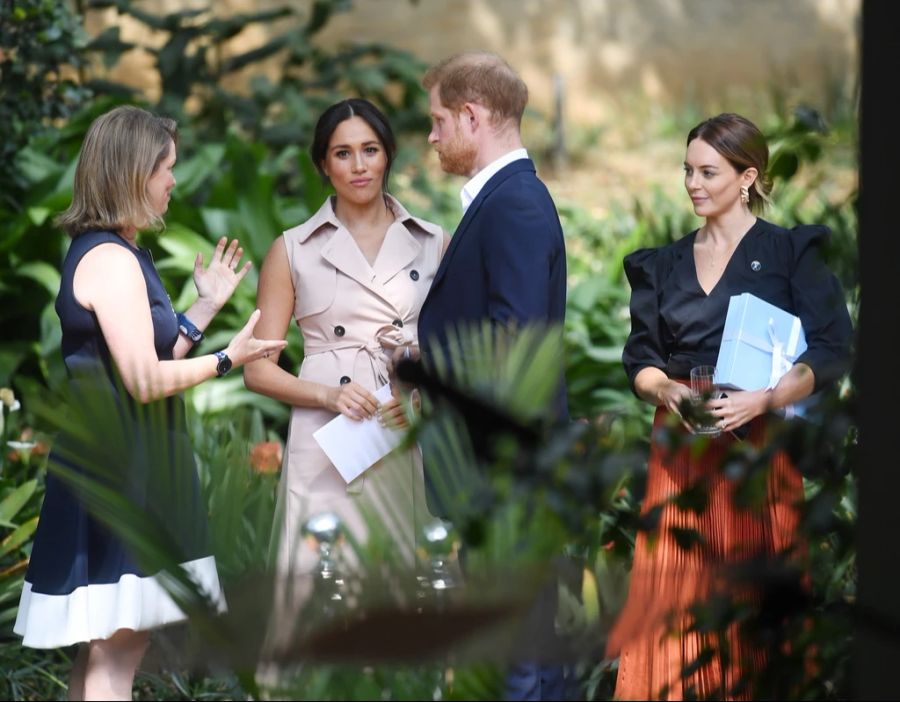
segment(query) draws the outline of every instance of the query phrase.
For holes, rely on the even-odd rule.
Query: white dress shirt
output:
[[[494,175],[504,167],[510,163],[516,160],[529,158],[526,148],[520,148],[509,152],[490,163],[481,170],[464,185],[460,193],[463,213],[465,213],[469,206],[474,200],[484,186],[490,179]]]

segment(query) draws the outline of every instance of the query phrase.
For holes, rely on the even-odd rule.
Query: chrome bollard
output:
[[[424,527],[422,532],[424,548],[429,559],[428,564],[428,586],[433,590],[439,593],[458,586],[459,584],[447,565],[455,549],[455,538],[452,532],[452,525],[444,520],[436,519]]]
[[[315,588],[317,596],[324,600],[323,608],[327,614],[335,614],[344,603],[344,582],[337,567],[337,556],[338,544],[343,532],[343,526],[339,517],[331,512],[322,512],[311,517],[303,524],[303,535],[315,543],[319,559],[318,566],[315,575]]]

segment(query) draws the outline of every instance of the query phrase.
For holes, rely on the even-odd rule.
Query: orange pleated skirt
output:
[[[673,449],[663,437],[684,428],[674,428],[667,410],[658,407],[654,420],[645,496],[641,512],[645,515],[656,506],[663,505],[657,529],[638,532],[627,601],[607,641],[607,657],[620,656],[614,697],[621,700],[748,699],[752,691],[738,687],[742,679],[764,670],[769,652],[742,639],[736,624],[726,631],[728,656],[707,658],[710,650],[722,650],[719,632],[700,633],[688,630],[693,620],[688,607],[717,593],[753,599],[754,593],[741,586],[738,594],[726,576],[728,566],[750,558],[797,551],[798,507],[803,497],[802,477],[782,451],[774,454],[766,479],[766,491],[762,506],[737,506],[733,501],[735,482],[720,470],[728,449],[737,439],[728,433],[701,442],[690,441]],[[708,497],[707,509],[697,512],[674,505],[669,499],[694,485],[705,485]],[[758,448],[766,442],[767,418],[753,419],[746,441]],[[676,543],[671,530],[680,528],[696,531],[701,538],[699,544],[687,550]],[[683,669],[692,664],[692,673],[683,676]],[[701,653],[707,662],[697,665]]]

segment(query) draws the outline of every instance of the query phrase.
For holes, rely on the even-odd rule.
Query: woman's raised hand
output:
[[[235,238],[226,248],[227,238],[223,236],[219,239],[208,267],[204,268],[202,253],[198,252],[194,265],[193,278],[200,299],[217,311],[228,301],[238,284],[246,274],[252,266],[252,262],[248,261],[238,268],[244,252]]]

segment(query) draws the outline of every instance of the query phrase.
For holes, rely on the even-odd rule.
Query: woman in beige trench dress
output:
[[[314,546],[303,540],[302,525],[314,514],[334,512],[357,541],[365,541],[369,531],[365,516],[375,514],[391,536],[393,554],[411,564],[417,530],[427,517],[421,457],[418,449],[395,451],[347,485],[315,440],[312,433],[341,413],[355,420],[373,417],[405,425],[403,404],[396,398],[380,406],[372,393],[388,381],[387,362],[398,347],[417,345],[417,316],[449,239],[439,226],[411,215],[385,189],[397,144],[385,116],[366,99],[348,99],[328,107],[318,120],[310,153],[321,175],[329,180],[335,192],[308,221],[285,231],[272,245],[259,272],[258,305],[263,314],[255,332],[263,338],[284,338],[293,317],[303,335],[304,357],[297,377],[280,367],[275,354],[245,367],[246,387],[293,406],[279,493],[277,572],[294,576],[309,575],[318,563]]]

